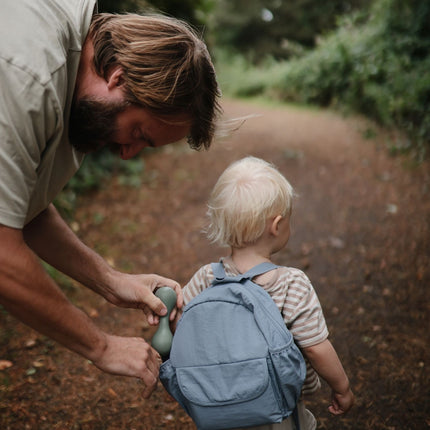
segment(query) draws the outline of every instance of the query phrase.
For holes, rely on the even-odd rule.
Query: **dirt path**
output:
[[[74,225],[80,236],[122,270],[159,273],[185,283],[200,265],[217,259],[225,251],[209,246],[200,231],[204,222],[206,198],[218,175],[233,160],[249,154],[274,162],[292,183],[298,194],[292,222],[292,235],[287,249],[276,256],[277,263],[298,267],[306,271],[317,291],[324,309],[332,340],[350,376],[357,398],[357,406],[345,418],[331,418],[326,410],[329,393],[326,386],[308,405],[316,415],[321,429],[430,429],[430,354],[429,350],[430,280],[430,167],[428,163],[412,169],[406,159],[390,157],[384,148],[385,137],[381,134],[371,140],[362,138],[370,129],[363,121],[342,118],[333,114],[286,108],[266,108],[239,102],[227,102],[224,108],[232,118],[249,114],[262,114],[249,120],[229,139],[215,145],[208,153],[197,153],[182,146],[166,148],[159,153],[145,156],[144,185],[138,189],[121,187],[114,178],[107,188],[82,200]],[[0,358],[12,361],[14,366],[0,371],[0,429],[28,429],[125,429],[129,430],[194,429],[193,425],[160,387],[148,402],[140,399],[138,382],[102,374],[89,363],[23,326],[3,312],[0,316]],[[151,336],[140,312],[115,308],[79,286],[67,283],[64,288],[68,296],[103,327],[117,334]]]

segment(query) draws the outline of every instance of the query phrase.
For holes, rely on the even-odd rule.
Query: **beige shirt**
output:
[[[82,46],[88,31],[96,0],[2,0],[0,19],[0,224],[16,228],[21,228],[49,205],[80,166],[83,156],[72,149],[68,139],[68,124],[73,94]]]
[[[327,339],[328,331],[319,300],[309,279],[301,270],[288,267],[281,267],[271,272],[271,279],[262,286],[271,296],[282,315],[287,327],[291,332],[297,345],[301,348],[317,345]],[[211,265],[205,265],[198,270],[183,290],[185,305],[196,296],[210,285],[214,278]],[[317,390],[321,385],[317,374],[306,359],[307,373],[303,393],[308,394]],[[231,258],[223,258],[222,260],[227,275],[232,276],[240,274]]]

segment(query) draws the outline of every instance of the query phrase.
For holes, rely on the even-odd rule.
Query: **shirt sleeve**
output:
[[[328,330],[320,303],[316,293],[308,277],[301,270],[293,269],[289,277],[287,296],[284,305],[283,311],[284,319],[298,346],[301,348],[309,347],[323,342],[328,336]]]
[[[49,137],[47,130],[56,116],[56,112],[49,112],[49,103],[46,89],[29,73],[22,67],[12,64],[1,57],[0,62],[0,80],[2,84],[0,90],[0,97],[2,101],[0,109],[0,223],[15,228],[23,227],[26,217],[30,201],[37,179],[37,170],[44,150]]]
[[[184,301],[185,305],[187,304],[195,297],[205,289],[210,286],[214,278],[212,270],[211,265],[205,265],[198,270],[184,287],[183,290]]]

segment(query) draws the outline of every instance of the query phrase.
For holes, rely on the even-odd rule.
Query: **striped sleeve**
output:
[[[188,283],[184,286],[183,290],[184,304],[187,304],[195,297],[205,289],[210,286],[214,278],[211,266],[209,263],[208,265],[202,266],[193,276]]]
[[[305,348],[319,343],[325,340],[328,335],[328,331],[320,304],[315,291],[309,279],[300,269],[282,267],[278,269],[278,278],[268,288],[269,292],[283,315],[284,320],[288,328],[291,332],[297,345],[301,348]],[[318,390],[321,386],[320,380],[317,373],[312,367],[308,359],[305,356],[306,368],[306,379],[302,391],[302,395],[309,395]]]
[[[289,269],[285,274],[287,279],[284,285],[288,286],[282,311],[284,319],[296,342],[300,348],[306,348],[323,342],[328,336],[328,331],[320,303],[315,291],[309,279],[300,269]]]

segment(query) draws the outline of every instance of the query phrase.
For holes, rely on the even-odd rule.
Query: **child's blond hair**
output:
[[[271,164],[261,159],[249,156],[233,163],[222,173],[214,187],[208,203],[208,209],[209,225],[206,231],[208,239],[223,246],[240,248],[253,243],[263,234],[267,221],[270,217],[280,215],[289,217],[291,213],[293,194],[293,188],[284,176]]]

